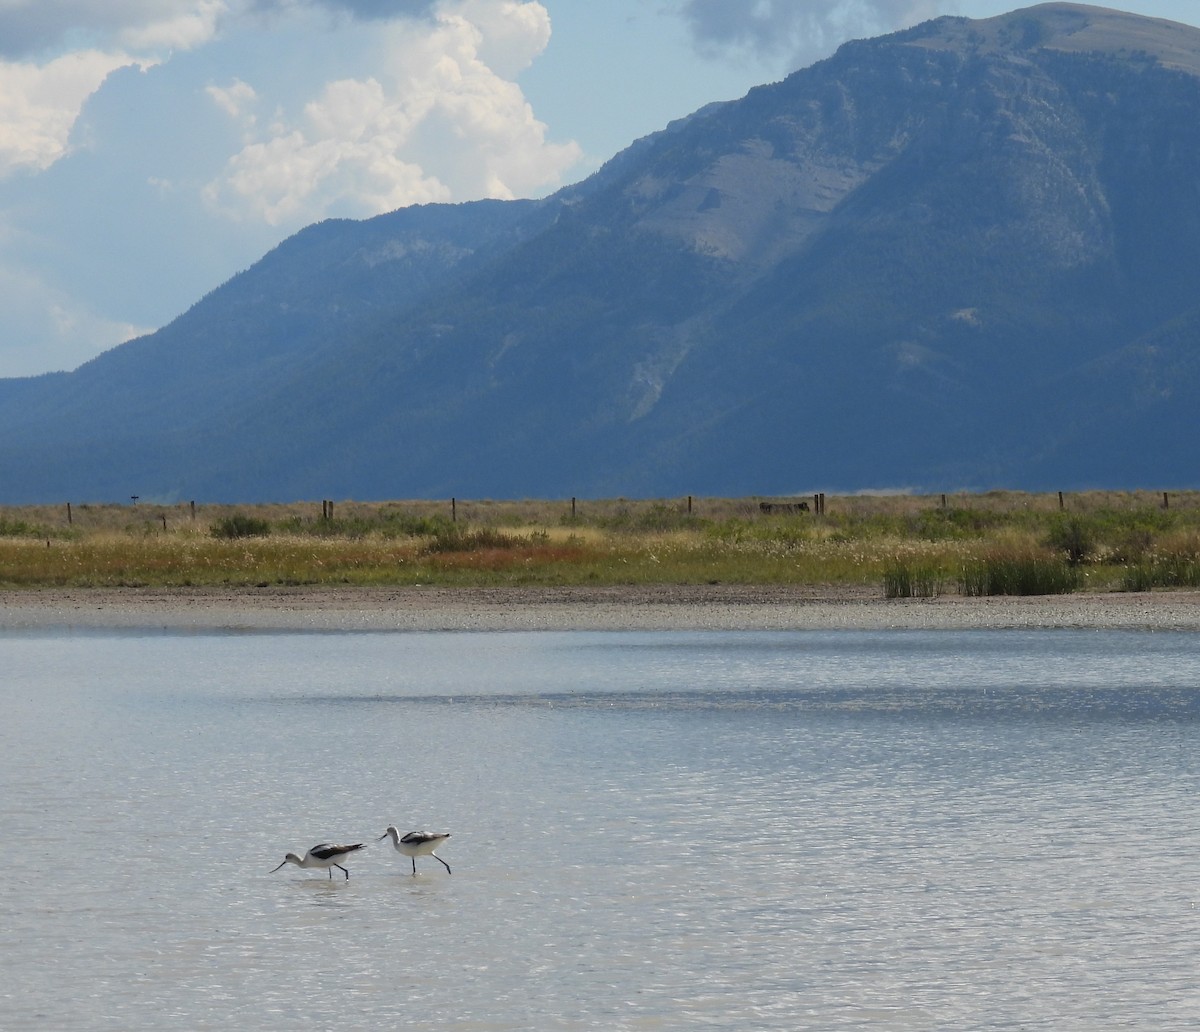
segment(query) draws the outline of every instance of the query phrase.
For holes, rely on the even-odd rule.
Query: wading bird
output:
[[[424,854],[431,856],[444,866],[449,874],[451,870],[449,865],[441,858],[436,856],[435,851],[444,841],[450,837],[449,833],[431,833],[420,831],[411,831],[401,836],[396,826],[389,826],[379,840],[390,837],[396,850],[412,859],[412,871],[416,874],[415,858]]]
[[[332,868],[336,866],[343,871],[347,880],[350,872],[340,863],[351,854],[363,848],[363,844],[344,845],[323,843],[310,848],[302,859],[293,853],[288,853],[282,863],[270,873],[277,871],[288,863],[304,868],[328,869],[330,879],[332,879]]]

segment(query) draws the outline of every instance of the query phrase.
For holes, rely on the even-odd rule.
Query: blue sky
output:
[[[877,35],[947,13],[986,18],[1027,4],[991,0],[0,0],[0,378],[72,368],[123,341],[163,325],[296,230],[326,217],[365,217],[413,203],[543,195],[584,177],[629,143],[714,100],[730,99],[826,56],[848,38]],[[1200,0],[1123,0],[1121,9],[1200,26]]]

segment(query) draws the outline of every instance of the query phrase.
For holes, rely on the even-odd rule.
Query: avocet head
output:
[[[293,853],[288,853],[282,863],[270,873],[274,873],[290,862],[291,863],[301,867],[302,864],[302,859]]]
[[[393,825],[389,825],[382,836],[376,841],[380,841],[391,836],[394,843],[399,840],[400,835],[397,828]]]

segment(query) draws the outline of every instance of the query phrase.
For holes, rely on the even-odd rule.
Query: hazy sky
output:
[[[72,368],[130,337],[164,324],[299,228],[330,216],[364,217],[419,202],[538,196],[584,177],[628,143],[713,100],[730,99],[827,55],[846,39],[880,34],[942,14],[989,16],[1029,4],[1000,0],[0,0],[0,378]],[[1124,0],[1120,8],[1200,26],[1200,0]]]

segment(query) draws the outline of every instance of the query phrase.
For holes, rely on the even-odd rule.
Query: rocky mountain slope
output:
[[[831,58],[733,102],[714,104],[629,147],[588,180],[543,200],[410,208],[363,222],[329,221],[302,231],[157,333],[117,348],[72,373],[0,383],[0,500],[381,498],[753,494],[901,487],[925,489],[1195,486],[1192,446],[1200,383],[1200,30],[1083,5],[1053,2],[984,21],[945,17],[883,38],[847,43]]]

